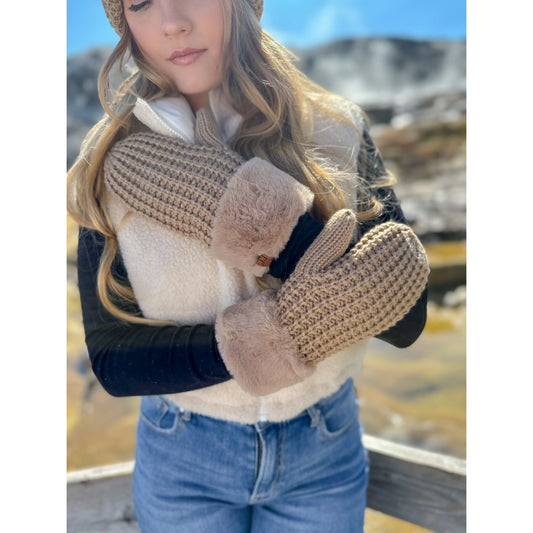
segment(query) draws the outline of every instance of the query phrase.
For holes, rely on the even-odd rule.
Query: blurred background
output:
[[[427,249],[431,267],[428,320],[424,333],[412,347],[401,350],[373,339],[357,386],[365,432],[397,442],[464,458],[466,454],[466,0],[375,0],[367,2],[352,0],[266,0],[262,27],[297,54],[299,66],[313,81],[360,104],[371,120],[371,133],[398,182],[395,188],[407,218]],[[106,394],[93,377],[85,348],[76,278],[76,225],[68,220],[68,254],[67,467],[71,470],[133,459],[138,398],[114,398]],[[98,71],[118,39],[107,22],[101,3],[67,0],[67,166],[72,166],[86,132],[102,115],[96,89]],[[367,532],[420,532],[424,529],[370,513]]]

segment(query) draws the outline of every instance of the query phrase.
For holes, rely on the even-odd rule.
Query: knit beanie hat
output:
[[[125,22],[123,14],[123,9],[122,0],[101,0],[106,14],[112,26],[119,35],[121,35],[123,31],[123,26]],[[259,19],[261,18],[263,10],[263,0],[246,0],[250,3]]]

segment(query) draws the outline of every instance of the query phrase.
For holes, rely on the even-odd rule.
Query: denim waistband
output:
[[[314,427],[318,425],[320,418],[320,409],[327,405],[338,401],[346,395],[351,394],[352,390],[354,390],[354,386],[352,378],[348,378],[344,383],[336,392],[322,399],[305,409],[293,418],[285,422],[289,423],[293,420],[298,420],[302,417],[309,417],[311,427]],[[262,421],[252,425],[261,430],[279,422]]]
[[[320,410],[329,404],[338,401],[346,395],[355,392],[354,386],[352,378],[348,378],[338,390],[332,394],[321,399],[314,404],[305,409],[291,419],[285,421],[285,423],[289,423],[294,420],[298,420],[305,416],[309,417],[311,427],[317,426],[320,418]],[[153,396],[148,396],[160,409],[165,411],[170,409],[179,412],[180,416],[183,420],[188,421],[194,413],[182,408],[174,402],[162,395],[155,395]],[[274,424],[280,423],[267,420],[249,424],[259,430],[262,430]],[[198,415],[202,417],[207,415]]]
[[[329,396],[323,398],[314,404],[303,411],[302,415],[308,415],[311,420],[311,425],[312,427],[317,425],[319,421],[320,415],[320,409],[324,406],[330,403],[337,401],[345,395],[350,393],[354,388],[354,386],[352,378],[350,378],[344,382],[344,383],[336,392]]]

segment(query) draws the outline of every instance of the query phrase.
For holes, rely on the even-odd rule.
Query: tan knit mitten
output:
[[[216,257],[236,267],[261,276],[266,272],[270,259],[278,256],[285,246],[299,218],[311,207],[314,196],[310,189],[266,161],[256,157],[247,162],[222,141],[212,112],[206,108],[197,112],[195,134],[196,144],[188,144],[183,141],[153,132],[135,133],[116,143],[107,155],[104,164],[104,179],[109,189],[133,210],[187,236],[201,240],[212,247]]]
[[[223,311],[217,318],[215,329],[220,352],[229,371],[244,390],[255,395],[269,394],[284,387],[297,383],[311,374],[316,363],[341,350],[384,331],[396,324],[412,307],[421,295],[428,280],[429,268],[424,250],[419,240],[408,226],[392,222],[381,224],[369,231],[349,252],[344,254],[349,244],[355,224],[355,215],[349,210],[341,210],[330,219],[321,233],[306,252],[289,278],[278,292],[268,289],[248,301],[239,302]]]

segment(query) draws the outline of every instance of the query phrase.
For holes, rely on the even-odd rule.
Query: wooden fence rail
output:
[[[365,435],[362,440],[369,453],[370,467],[370,478],[367,504],[370,508],[432,530],[438,533],[460,533],[466,531],[466,462],[457,458],[433,453]],[[128,462],[67,473],[67,533],[139,533],[132,502],[131,481],[133,462]]]
[[[441,533],[458,533],[466,531],[466,462],[457,458],[433,453],[365,435],[362,440],[369,453],[370,469],[370,479],[367,494],[367,504],[370,508]]]

